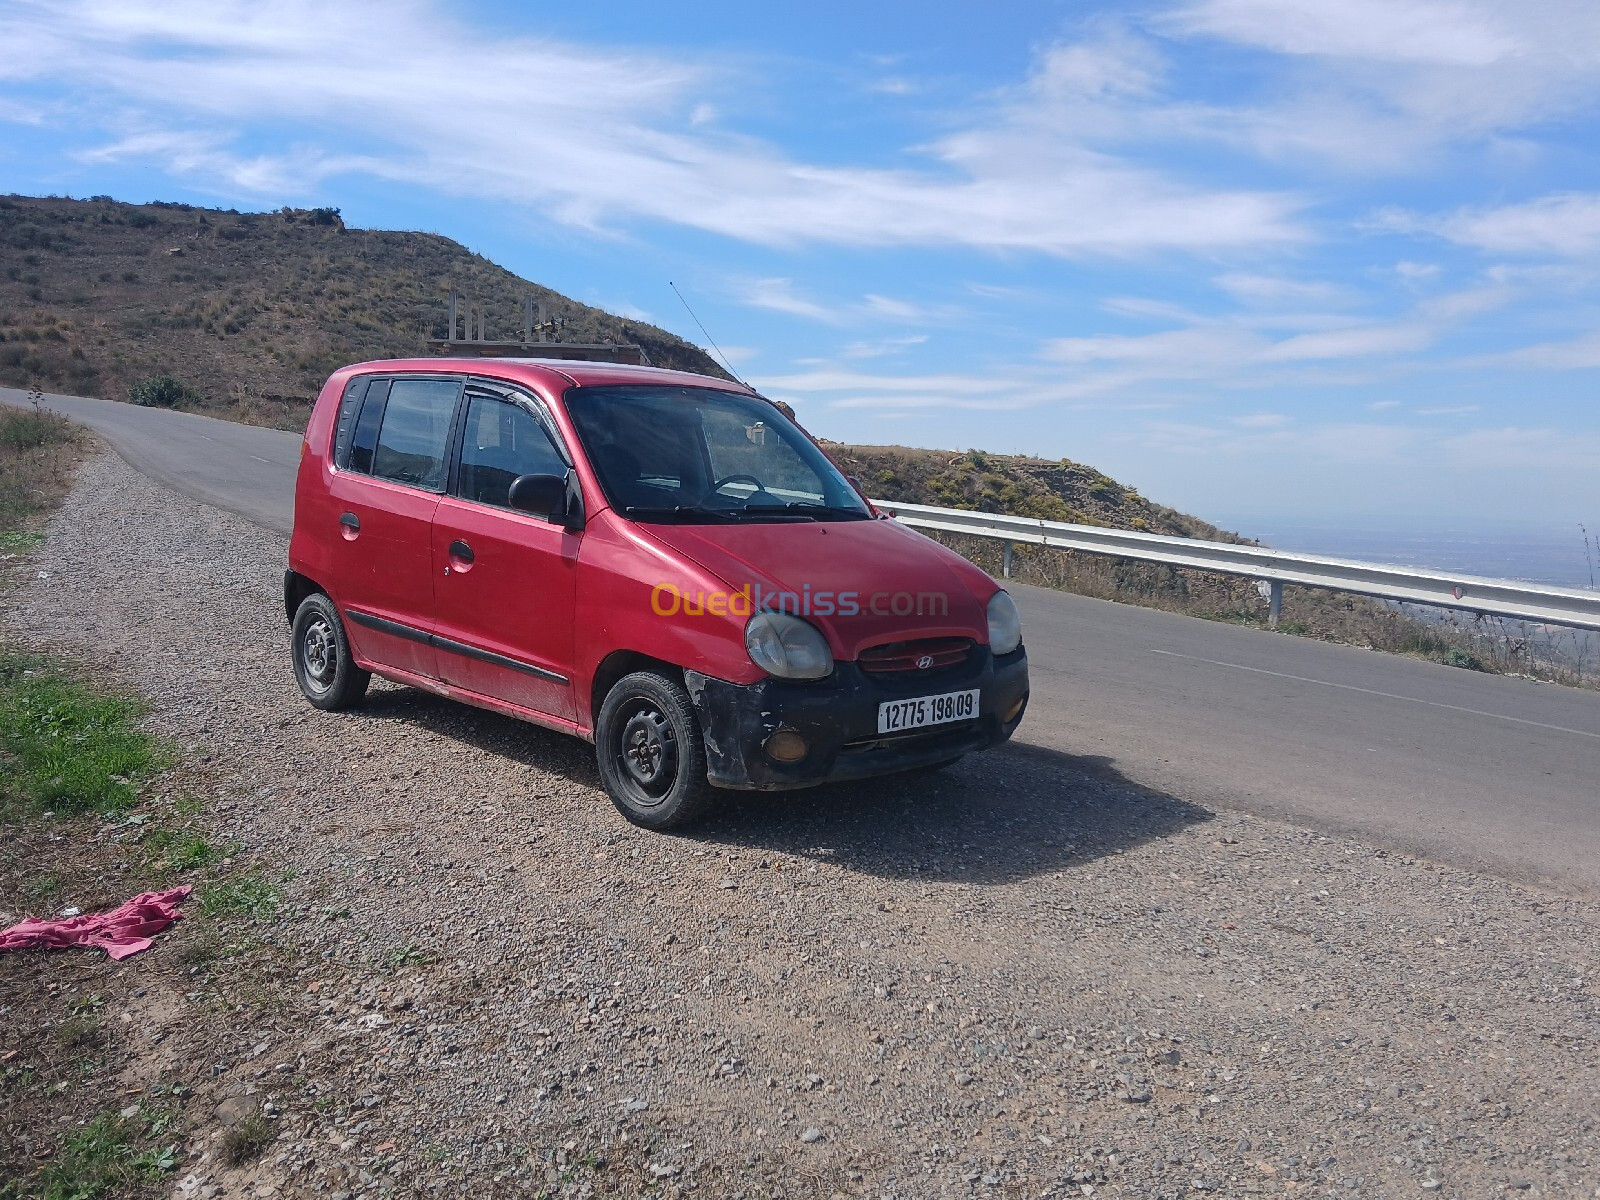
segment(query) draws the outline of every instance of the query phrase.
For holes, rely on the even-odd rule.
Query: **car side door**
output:
[[[459,377],[372,377],[361,395],[344,397],[336,433],[335,461],[329,488],[338,525],[332,591],[343,614],[356,658],[377,667],[438,679],[437,653],[431,643],[434,621],[434,574],[431,530],[448,475],[449,451],[463,380]]]
[[[432,538],[434,560],[441,565],[435,580],[436,641],[441,677],[456,687],[568,724],[575,718],[572,677],[577,558],[582,535],[562,522],[514,510],[509,503],[510,484],[523,475],[567,476],[571,463],[552,422],[535,397],[513,390],[469,385],[465,394],[451,485],[434,515]]]

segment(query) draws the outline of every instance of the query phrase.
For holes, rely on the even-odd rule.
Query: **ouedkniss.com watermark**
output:
[[[652,612],[661,617],[704,615],[746,617],[762,611],[802,616],[851,617],[866,613],[878,616],[949,616],[948,596],[942,592],[879,591],[867,593],[851,590],[813,589],[807,584],[799,590],[770,591],[757,584],[747,584],[735,591],[687,591],[665,582],[651,589]]]

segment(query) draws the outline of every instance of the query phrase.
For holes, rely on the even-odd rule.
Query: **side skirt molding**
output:
[[[435,648],[521,672],[561,685],[570,684],[567,677],[530,663],[397,622],[350,608],[345,614],[356,623],[389,635],[431,646]]]

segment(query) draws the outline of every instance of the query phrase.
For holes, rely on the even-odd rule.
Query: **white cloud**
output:
[[[1465,415],[1481,411],[1481,405],[1457,405],[1453,406],[1435,406],[1416,409],[1418,415],[1426,417]]]
[[[1191,134],[1239,144],[1269,157],[1290,159],[1317,170],[1416,172],[1434,162],[1445,148],[1494,140],[1503,158],[1524,163],[1538,151],[1510,136],[1532,124],[1581,112],[1600,94],[1600,8],[1585,0],[1525,0],[1513,6],[1491,0],[1193,0],[1151,20],[1151,28],[1176,37],[1217,39],[1280,56],[1274,66],[1277,82],[1269,102],[1230,108],[1193,106],[1177,115]]]
[[[1041,356],[1055,362],[1080,366],[1110,362],[1137,368],[1142,377],[1161,378],[1226,377],[1250,368],[1274,364],[1385,358],[1422,349],[1438,338],[1438,326],[1410,320],[1386,324],[1370,324],[1289,336],[1275,340],[1235,324],[1215,322],[1189,328],[1142,335],[1116,335],[1054,339],[1045,345]]]
[[[1600,367],[1600,329],[1569,340],[1540,343],[1479,360],[1484,365],[1518,366],[1552,370],[1574,370]]]
[[[595,50],[546,39],[472,31],[428,0],[391,4],[360,0],[331,7],[306,0],[93,0],[80,4],[18,0],[0,19],[8,76],[47,82],[76,96],[83,119],[148,137],[142,157],[204,186],[279,200],[304,194],[333,172],[361,170],[407,185],[524,203],[563,223],[597,230],[635,221],[664,221],[767,245],[801,244],[956,246],[1070,255],[1257,246],[1296,239],[1293,199],[1264,192],[1187,186],[1168,175],[1086,147],[1038,111],[1041,96],[1084,76],[1046,58],[1030,89],[1008,102],[977,107],[970,125],[922,149],[921,169],[797,161],[768,143],[695,124],[726,75],[684,57]],[[239,134],[267,137],[268,123],[293,126],[302,149],[224,154]],[[214,147],[209,158],[186,152],[175,132],[199,129]],[[347,159],[327,147],[334,138],[362,143],[365,156]],[[306,185],[293,186],[301,159],[316,166]]]
[[[226,137],[207,130],[163,130],[132,134],[112,143],[75,152],[73,157],[84,163],[109,163],[161,159],[172,172],[181,176],[201,175],[225,181],[233,191],[256,195],[294,195],[332,176],[355,171],[383,172],[386,168],[380,160],[350,155],[337,156],[302,148],[280,155],[241,155],[229,149]]]
[[[6,123],[35,126],[44,124],[47,119],[47,112],[37,105],[27,104],[0,97],[0,120]]]
[[[1430,233],[1453,242],[1493,253],[1587,257],[1600,252],[1600,193],[1563,193],[1508,206],[1459,210],[1452,214],[1427,216],[1392,210],[1379,215],[1378,225],[1401,232]]]
[[[841,353],[844,358],[856,360],[874,358],[900,353],[910,348],[928,342],[928,334],[918,334],[869,342],[856,342],[846,347]]]
[[[869,91],[887,95],[902,96],[914,94],[922,89],[915,81],[902,77],[885,77],[873,81],[867,85]]]
[[[590,299],[589,303],[608,312],[627,319],[644,323],[655,323],[656,319],[651,313],[627,301],[608,301],[601,299]]]
[[[1511,468],[1526,468],[1545,473],[1575,471],[1580,479],[1592,479],[1600,467],[1600,435],[1547,428],[1512,427],[1478,429],[1448,438],[1441,444],[1459,466],[1499,473]]]
[[[831,308],[797,293],[791,279],[774,277],[752,281],[740,288],[740,299],[745,303],[756,307],[831,324],[841,324],[844,320],[844,313],[836,307]]]
[[[963,320],[966,314],[960,309],[947,306],[927,306],[875,293],[868,293],[856,301],[828,304],[801,294],[790,278],[773,277],[751,281],[736,287],[737,296],[746,304],[832,325],[859,325],[887,322],[897,324],[946,324]]]
[[[1400,322],[1392,324],[1376,324],[1331,331],[1296,335],[1278,342],[1262,352],[1258,359],[1264,362],[1286,362],[1390,356],[1424,349],[1437,338],[1437,328],[1418,322]]]
[[[933,306],[916,303],[874,293],[869,293],[864,296],[860,307],[865,316],[904,324],[947,323],[963,320],[966,315],[963,310],[949,306]]]
[[[1298,303],[1337,303],[1350,298],[1346,289],[1327,282],[1294,280],[1281,276],[1234,272],[1215,277],[1213,283],[1235,298],[1248,304],[1273,305],[1287,302]]]
[[[1163,374],[1189,375],[1215,367],[1235,365],[1256,358],[1268,347],[1265,339],[1245,331],[1224,326],[1207,326],[1140,335],[1118,335],[1060,338],[1048,342],[1042,351],[1042,357],[1071,366],[1110,362],[1159,368]]]
[[[1287,427],[1245,428],[1189,422],[1155,421],[1143,426],[1138,435],[1141,443],[1159,451],[1203,456],[1296,455],[1320,462],[1364,463],[1400,461],[1413,452],[1421,439],[1420,432],[1403,426],[1356,423],[1327,424],[1297,429]]]
[[[1403,260],[1396,263],[1393,269],[1397,276],[1408,283],[1416,284],[1437,277],[1441,271],[1440,265],[1436,263],[1420,263],[1408,260]]]
[[[1285,54],[1325,56],[1375,61],[1456,66],[1484,66],[1527,51],[1529,46],[1487,5],[1441,0],[1202,0],[1181,7],[1161,23],[1183,33],[1208,35]]]
[[[1056,98],[1099,97],[1111,96],[1145,98],[1156,95],[1166,73],[1166,65],[1154,47],[1115,25],[1103,25],[1093,39],[1054,46],[1045,52],[1030,86],[1038,94]]]

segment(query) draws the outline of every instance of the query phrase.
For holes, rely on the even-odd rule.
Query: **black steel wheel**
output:
[[[656,830],[681,828],[705,816],[714,802],[707,776],[702,734],[689,697],[682,685],[656,672],[635,672],[618,681],[604,699],[596,726],[597,760],[604,787],[617,808],[630,822]]]
[[[292,653],[295,676],[302,692],[310,703],[320,709],[332,711],[356,706],[363,700],[371,678],[370,673],[356,665],[351,656],[344,625],[332,601],[323,593],[311,593],[299,606],[292,625]]]

